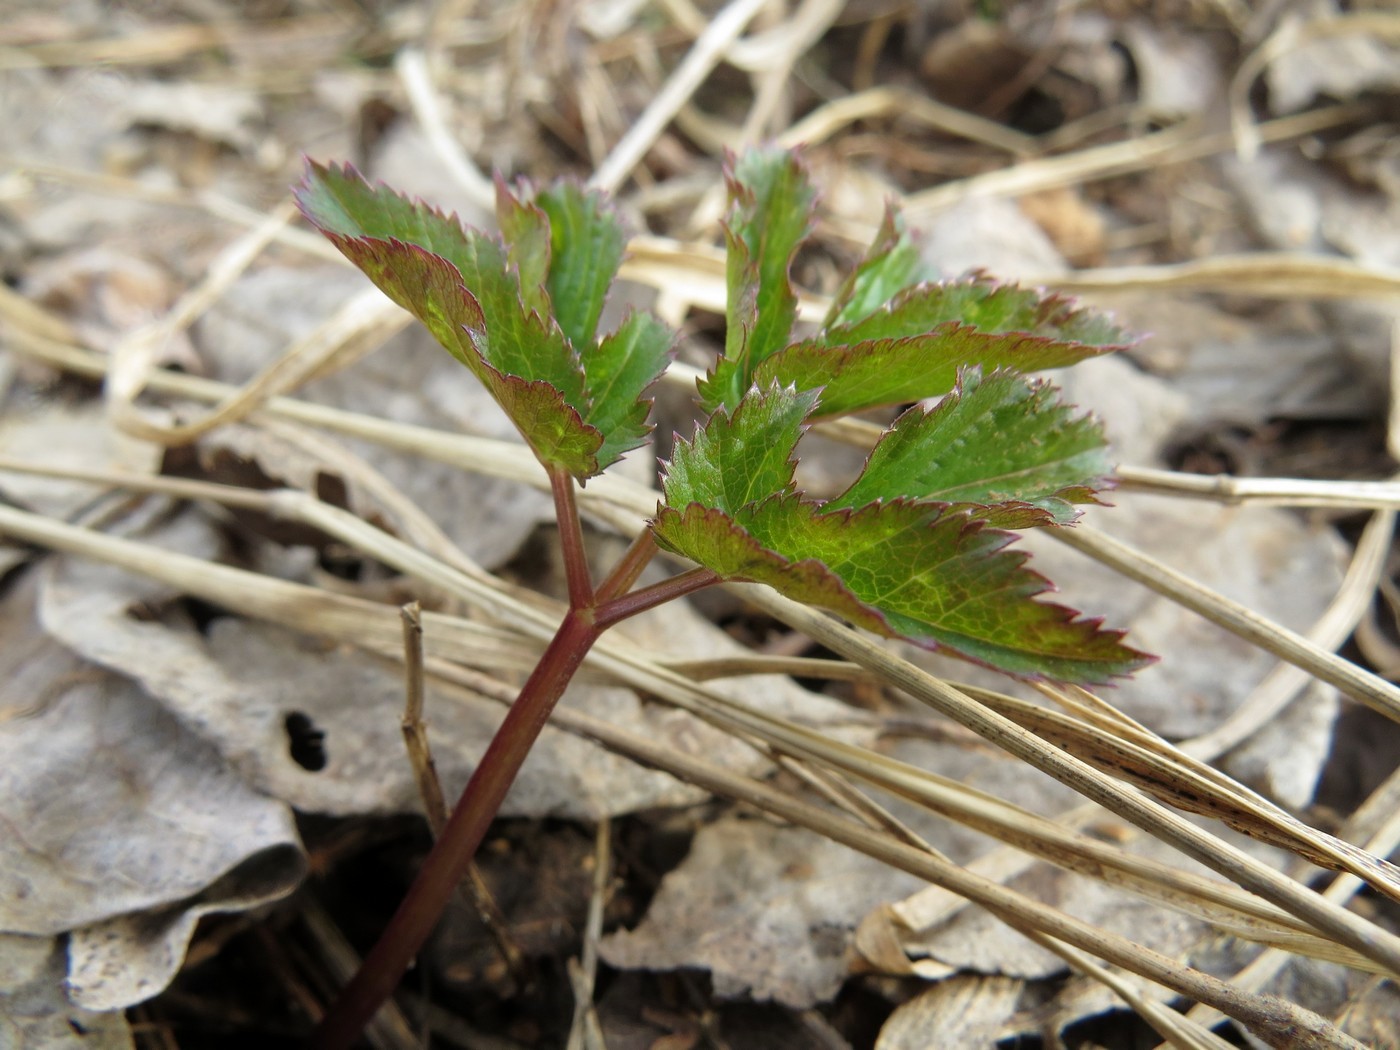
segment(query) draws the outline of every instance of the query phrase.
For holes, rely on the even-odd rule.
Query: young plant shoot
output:
[[[649,312],[631,312],[611,332],[598,332],[603,306],[624,255],[626,231],[606,197],[565,181],[541,189],[497,183],[498,238],[362,178],[350,168],[311,164],[297,197],[305,216],[388,295],[420,320],[493,394],[547,472],[556,504],[569,594],[569,610],[481,761],[398,913],[318,1031],[318,1046],[346,1048],[393,989],[431,931],[558,698],[602,631],[627,617],[720,581],[756,581],[882,635],[953,654],[1020,677],[1097,685],[1151,661],[1094,620],[1038,599],[1050,587],[1010,545],[1015,529],[1066,525],[1110,483],[1111,469],[1100,424],[1061,403],[1056,388],[1024,373],[1068,365],[1124,347],[1129,338],[1111,323],[1058,298],[977,277],[937,283],[892,210],[815,333],[799,336],[790,265],[812,228],[816,193],[798,156],[766,147],[748,152],[728,166],[726,337],[724,351],[698,389],[707,418],[691,439],[677,442],[655,517],[611,573],[596,584],[587,563],[573,489],[649,439],[647,391],[670,362],[677,335]],[[856,481],[831,500],[810,499],[794,483],[795,447],[806,428],[826,418],[935,398],[936,405],[909,408],[885,431]],[[639,590],[633,586],[658,547],[698,565],[665,581]]]

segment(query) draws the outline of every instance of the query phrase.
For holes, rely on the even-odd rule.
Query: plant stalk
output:
[[[594,612],[595,621],[601,631],[626,618],[721,582],[721,577],[711,569],[697,567],[655,584],[600,604]]]
[[[428,856],[401,905],[357,973],[332,1006],[313,1035],[312,1044],[320,1050],[347,1050],[395,988],[434,928],[449,898],[462,878],[515,777],[563,691],[603,629],[593,622],[592,610],[570,609],[478,764],[442,834]]]
[[[588,609],[595,604],[594,592],[585,550],[582,527],[574,492],[574,478],[566,471],[557,467],[547,467],[555,509],[570,604],[573,609]]]

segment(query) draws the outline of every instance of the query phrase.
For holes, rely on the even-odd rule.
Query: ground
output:
[[[930,264],[1077,294],[1144,338],[1123,354],[1057,375],[1070,400],[1102,417],[1122,467],[1113,504],[1086,515],[1084,536],[1112,535],[1209,588],[1217,621],[1234,603],[1317,644],[1293,649],[1206,623],[1152,566],[1152,590],[1050,538],[1028,544],[1073,607],[1104,616],[1162,662],[1093,701],[1042,692],[957,662],[890,648],[1032,730],[1044,755],[1061,749],[1198,817],[1210,834],[1320,890],[1343,868],[1370,883],[1335,888],[1376,944],[1396,928],[1395,846],[1398,640],[1392,539],[1400,172],[1394,127],[1400,18],[1379,3],[734,1],[730,4],[304,0],[10,3],[0,27],[0,309],[1,635],[0,818],[0,1047],[297,1047],[373,942],[431,842],[399,724],[405,690],[400,605],[424,604],[428,733],[448,798],[456,797],[540,645],[529,614],[564,593],[548,499],[509,425],[472,377],[355,274],[288,204],[306,158],[340,161],[491,228],[491,176],[576,177],[615,192],[636,237],[604,325],[638,305],[681,329],[680,363],[703,370],[723,340],[722,159],[750,141],[799,145],[822,193],[815,233],[792,267],[808,313],[830,296],[896,201]],[[480,876],[500,914],[457,901],[370,1044],[524,1048],[1154,1046],[1164,1038],[1244,1040],[1233,1026],[1153,980],[1022,935],[938,888],[930,868],[840,846],[872,822],[893,848],[921,842],[978,877],[1208,974],[1314,1011],[1365,1045],[1400,1045],[1395,985],[1340,940],[1228,886],[1207,909],[1202,882],[1165,893],[1166,872],[1219,879],[1171,846],[1008,755],[872,657],[864,672],[837,658],[851,631],[815,641],[754,592],[716,591],[628,628],[615,651],[650,662],[646,686],[590,665],[543,737],[481,852]],[[657,449],[632,455],[583,499],[594,565],[617,558],[674,439],[696,422],[690,377],[656,388]],[[826,431],[804,444],[803,486],[831,493],[861,465],[860,433]],[[734,703],[857,749],[867,774],[734,722]],[[258,494],[294,489],[383,530],[371,546]],[[394,540],[465,571],[480,587],[405,573]],[[1141,857],[1147,876],[1099,881],[1101,847]],[[1050,863],[996,841],[1049,842],[1065,828],[1081,834]],[[996,796],[1015,833],[969,813],[967,787]],[[766,789],[822,808],[809,824],[760,801]],[[1296,954],[1263,951],[1240,934],[1246,914],[1265,942],[1284,929]],[[664,683],[667,660],[706,685],[695,698]],[[687,783],[685,759],[705,762],[714,782]],[[1232,477],[1201,499],[1190,478]],[[242,502],[192,484],[237,486]]]

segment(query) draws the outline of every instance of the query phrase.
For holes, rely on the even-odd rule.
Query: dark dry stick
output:
[[[406,688],[406,704],[402,724],[403,735],[434,841],[440,837],[448,819],[448,810],[428,738],[424,718],[423,630],[421,619],[421,603],[414,601],[401,608],[404,637]],[[511,934],[507,921],[474,860],[467,869],[466,878],[459,888],[465,902],[472,907],[486,928],[507,966],[512,979],[521,989],[529,982],[529,969],[523,950]]]

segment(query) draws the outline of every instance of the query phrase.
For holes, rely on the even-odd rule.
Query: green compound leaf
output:
[[[382,186],[372,188],[352,168],[312,165],[296,196],[305,216],[397,303],[415,315],[449,351],[472,370],[497,399],[540,460],[583,479],[595,475],[647,438],[645,391],[668,364],[675,336],[657,320],[634,314],[616,332],[595,343],[598,318],[621,257],[624,231],[599,198],[567,184],[544,191],[533,201],[517,199],[498,181],[498,214],[510,245]],[[568,300],[561,314],[553,304]]]
[[[1094,492],[1110,486],[1111,465],[1101,427],[1092,417],[1075,417],[1071,409],[1058,401],[1056,388],[1001,370],[984,377],[972,368],[963,372],[955,389],[931,410],[910,409],[881,437],[858,480],[824,509],[857,509],[873,502],[901,500],[948,503],[1004,528],[1070,523],[1078,516],[1071,504],[1096,502]]]
[[[666,477],[654,529],[659,545],[709,567],[727,579],[767,583],[794,600],[825,607],[872,631],[957,655],[1023,677],[1099,684],[1143,666],[1151,659],[1122,644],[1121,632],[1102,630],[1098,620],[1077,619],[1074,611],[1034,599],[1050,587],[1044,578],[1024,567],[1026,554],[1005,549],[1014,537],[946,504],[900,499],[840,509],[807,500],[791,487],[791,456],[811,394],[771,386],[751,392],[732,413],[718,412],[692,442],[681,442]],[[766,493],[729,481],[733,457],[750,457],[770,484]],[[900,456],[890,455],[891,468],[901,465]]]
[[[816,195],[804,165],[792,152],[774,147],[749,149],[725,171],[730,201],[725,227],[727,250],[727,327],[725,353],[700,386],[701,401],[710,411],[721,405],[734,408],[751,385],[754,371],[762,362],[788,345],[797,313],[798,300],[788,273],[798,248],[811,232]]]
[[[873,276],[857,288],[838,314],[843,320],[765,360],[754,372],[755,383],[793,384],[802,389],[821,387],[824,395],[814,415],[828,417],[940,395],[952,389],[959,367],[970,365],[1026,372],[1064,366],[1127,347],[1133,341],[1106,317],[1074,307],[1071,301],[1010,285],[995,284],[979,277],[941,284],[921,284],[907,288],[859,319],[848,322],[892,286],[894,277],[917,261],[874,266]],[[896,258],[902,250],[897,243],[882,259]]]

